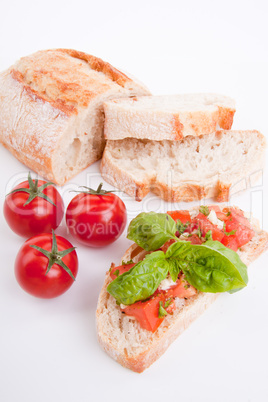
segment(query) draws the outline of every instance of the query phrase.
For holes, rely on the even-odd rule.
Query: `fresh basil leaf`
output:
[[[189,225],[189,222],[187,222],[184,224],[178,219],[176,223],[177,229],[177,231],[181,234],[183,234]]]
[[[229,232],[224,231],[225,235],[229,236],[234,235],[235,235],[235,234],[237,230],[231,230],[233,231]]]
[[[167,306],[168,308],[169,306],[172,302],[172,298],[170,298],[166,300],[164,307],[166,310]]]
[[[119,269],[115,270],[113,274],[117,277],[119,276],[119,270],[117,270]]]
[[[168,260],[169,266],[169,271],[171,278],[175,283],[178,278],[178,275],[181,270],[180,266],[178,262],[175,258],[173,260],[172,258]]]
[[[224,221],[223,228],[224,234],[227,236],[234,235],[235,235],[235,234],[237,230],[233,230],[229,232],[226,232],[226,224]]]
[[[210,229],[205,235],[205,239],[206,241],[210,240],[214,240],[212,238],[212,232]]]
[[[207,207],[209,206],[200,206],[199,211],[206,216],[208,216],[210,212],[209,208]]]
[[[134,242],[147,251],[151,251],[156,250],[162,246],[165,242],[171,239],[177,239],[175,235],[177,229],[175,221],[167,214],[163,213],[147,212],[149,213],[141,213],[135,218],[131,221],[128,229],[128,233],[127,237]]]
[[[159,318],[163,318],[164,317],[168,314],[163,306],[162,301],[160,301],[159,304],[159,309],[158,316]]]
[[[202,237],[202,232],[200,227],[199,225],[196,233],[200,240]]]
[[[127,265],[135,263],[134,262],[132,259],[131,260],[124,262],[126,261],[122,260],[121,265]]]
[[[165,254],[161,251],[156,251],[156,252],[146,255],[145,259],[138,263],[128,271],[119,276],[107,286],[107,291],[116,299],[117,303],[128,305],[135,303],[137,301],[144,300],[151,296],[156,290],[162,280],[167,277],[169,265],[165,258]]]
[[[248,281],[246,265],[242,262],[237,253],[221,244],[219,241],[208,241],[201,245],[193,245],[188,242],[178,242],[171,245],[167,251],[166,256],[168,261],[175,258],[179,267],[183,272],[187,281],[199,291],[212,293],[239,290],[246,286]]]

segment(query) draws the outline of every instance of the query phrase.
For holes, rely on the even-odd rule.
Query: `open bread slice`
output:
[[[41,175],[61,185],[92,163],[101,158],[105,143],[103,133],[104,119],[103,102],[110,99],[138,95],[146,95],[151,94],[143,85],[124,74],[103,60],[84,53],[68,49],[43,50],[21,59],[6,71],[0,74],[0,142],[20,161]]]
[[[98,339],[104,350],[115,360],[125,367],[137,372],[142,372],[161,356],[169,346],[194,320],[200,316],[213,301],[217,298],[219,294],[207,293],[199,293],[187,300],[178,298],[176,300],[176,309],[172,315],[167,316],[155,333],[143,329],[137,321],[126,315],[122,314],[120,308],[116,303],[115,299],[105,290],[111,281],[109,270],[106,275],[104,284],[99,297],[96,315]],[[243,262],[247,265],[253,261],[268,248],[268,233],[259,229],[258,224],[255,220],[252,224],[255,234],[251,241],[241,248],[238,253]],[[136,263],[145,257],[146,252],[134,243],[126,252],[122,259],[126,261],[131,259]]]
[[[112,100],[104,104],[105,116],[105,138],[112,140],[122,139],[128,137],[142,139],[148,139],[157,141],[166,140],[179,140],[188,135],[197,136],[214,132],[219,128],[228,130],[232,127],[235,104],[234,100],[228,97],[216,94],[184,94],[182,95],[154,96],[144,97],[133,97],[129,99]]]
[[[250,175],[257,172],[261,173],[264,164],[265,150],[265,138],[259,131],[244,131],[220,130],[213,133],[197,137],[189,136],[180,141],[156,141],[132,139],[128,138],[123,140],[107,141],[101,164],[101,171],[105,180],[125,192],[139,201],[151,190],[165,200],[174,202],[195,200],[213,197],[219,202],[228,201],[231,186],[235,186],[236,192],[246,188]]]

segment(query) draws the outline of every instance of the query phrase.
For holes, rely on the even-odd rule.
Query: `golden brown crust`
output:
[[[183,139],[184,135],[183,136],[183,131],[184,127],[180,120],[179,114],[175,115],[174,114],[173,121],[173,125],[172,123],[174,135],[174,140],[179,140]]]
[[[219,126],[224,129],[228,130],[231,129],[233,122],[233,118],[235,111],[235,109],[226,109],[226,107],[223,107],[225,108],[219,106]]]
[[[229,199],[231,184],[225,185],[227,184],[221,183],[219,180],[218,185],[218,192],[215,198],[217,202],[225,202],[229,200]]]
[[[78,51],[71,49],[57,49],[57,51],[63,52],[70,55],[70,56],[87,62],[93,70],[104,73],[106,75],[113,81],[117,83],[119,85],[125,88],[125,84],[132,81],[132,80],[123,73],[118,70],[110,64],[106,62],[101,59],[91,55],[89,55],[83,52]]]
[[[52,100],[47,96],[33,89],[30,85],[25,82],[25,78],[21,72],[12,68],[11,73],[10,73],[13,79],[19,82],[23,87],[23,88],[31,98],[35,101],[38,99],[45,102],[50,102],[51,106],[59,110],[68,116],[70,116],[73,114],[78,114],[78,110],[72,105],[67,103],[66,100],[57,98],[56,100]],[[67,84],[57,80],[57,85],[60,91],[64,92],[67,88]],[[70,84],[69,87],[70,89]]]

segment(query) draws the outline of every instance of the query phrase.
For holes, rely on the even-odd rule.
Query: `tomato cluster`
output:
[[[29,172],[28,180],[21,183],[12,190],[6,197],[4,204],[4,216],[11,229],[17,234],[24,237],[30,237],[22,246],[18,253],[15,263],[15,275],[18,282],[25,291],[37,297],[46,298],[51,298],[61,295],[73,284],[78,272],[78,261],[75,249],[67,239],[55,235],[54,231],[60,224],[64,215],[64,204],[62,198],[52,182],[33,180]],[[72,199],[66,211],[66,223],[70,233],[79,241],[87,246],[98,247],[110,244],[120,236],[126,225],[126,207],[122,200],[111,192],[103,190],[101,183],[96,191],[87,187]]]

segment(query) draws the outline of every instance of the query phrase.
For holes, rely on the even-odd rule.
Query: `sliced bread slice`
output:
[[[220,202],[229,200],[231,186],[235,185],[235,192],[245,189],[251,173],[261,173],[264,164],[265,150],[265,138],[259,131],[243,131],[221,130],[213,133],[197,137],[189,136],[180,141],[156,141],[132,139],[127,139],[114,141],[108,140],[102,159],[101,171],[105,180],[125,192],[139,201],[151,190],[165,200],[174,202],[195,200],[213,197]]]
[[[229,130],[232,126],[235,109],[235,104],[234,100],[228,97],[216,94],[185,94],[183,95],[153,96],[143,97],[133,97],[129,99],[121,99],[109,101],[104,103],[105,117],[105,126],[104,133],[106,139],[113,140],[121,139],[130,137],[132,138],[156,140],[179,140],[188,135],[197,136],[214,132],[219,128]]]
[[[176,300],[177,308],[172,316],[168,315],[154,334],[141,328],[137,321],[122,313],[114,298],[105,290],[111,281],[110,273],[107,272],[104,284],[100,293],[96,314],[98,339],[104,350],[115,360],[123,366],[139,373],[145,370],[163,354],[169,346],[179,335],[215,301],[219,294],[207,293],[199,293],[187,300],[178,298]],[[256,234],[248,244],[244,245],[238,253],[243,262],[247,265],[252,262],[261,254],[268,249],[268,233],[259,229],[258,224],[252,224]],[[122,259],[126,261],[131,259],[136,263],[144,258],[146,252],[134,243],[126,252]]]

